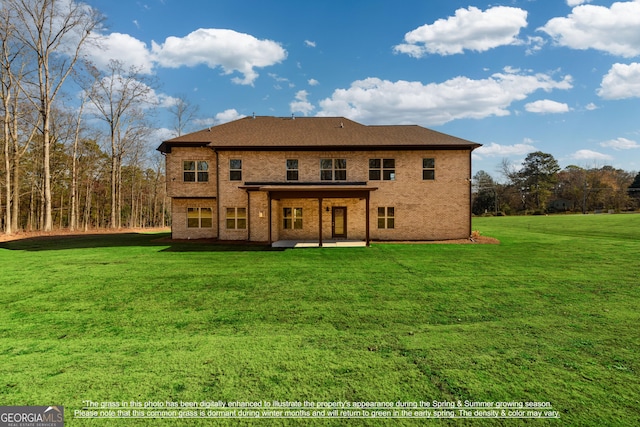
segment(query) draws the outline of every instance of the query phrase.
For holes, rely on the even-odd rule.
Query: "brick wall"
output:
[[[219,151],[219,202],[220,216],[218,220],[219,238],[224,240],[268,241],[268,200],[265,192],[250,192],[240,188],[246,182],[286,182],[286,159],[297,159],[299,167],[299,183],[320,181],[320,159],[329,158],[347,159],[347,182],[365,182],[378,189],[370,193],[370,237],[374,240],[434,240],[468,238],[470,233],[470,154],[468,150],[397,151],[333,151],[319,152],[309,151],[249,152]],[[171,196],[216,197],[215,154],[208,148],[180,148],[167,155],[168,191]],[[318,199],[283,200],[272,202],[271,222],[272,226],[272,240],[285,239],[318,239]],[[323,239],[331,239],[331,206],[347,206],[348,238],[365,239],[365,201],[357,199],[327,199],[322,205]],[[209,183],[182,183],[182,160],[210,160]],[[395,158],[395,181],[369,180],[369,161],[373,158]],[[230,230],[226,228],[225,214],[227,207],[249,208],[248,227],[243,230]],[[304,214],[304,230],[282,230],[282,207],[302,207]],[[174,201],[174,233],[189,235],[200,235],[202,231],[179,229],[181,223],[187,222],[179,217],[186,214],[185,200]],[[378,229],[378,207],[395,207],[395,229]],[[422,180],[422,158],[435,158],[435,180]],[[230,181],[229,162],[232,158],[242,160],[242,181]]]
[[[183,148],[173,148],[171,153],[166,154],[167,184],[167,193],[169,197],[216,197],[216,185],[215,154],[211,149],[203,147],[185,147]],[[183,161],[207,161],[209,166],[209,178],[208,182],[184,182],[183,177]]]
[[[172,238],[177,239],[190,239],[213,238],[217,237],[216,225],[217,221],[216,200],[212,198],[208,199],[199,198],[195,199],[174,198],[172,201]],[[211,208],[213,216],[213,223],[211,228],[187,228],[187,212],[188,208]]]

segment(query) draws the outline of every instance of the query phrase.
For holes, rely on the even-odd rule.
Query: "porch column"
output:
[[[370,245],[370,214],[369,210],[370,206],[370,193],[366,192],[365,204],[366,206],[366,246],[369,247]]]
[[[247,197],[247,210],[246,217],[247,237],[247,241],[251,241],[251,200],[250,193],[247,189],[246,191]]]
[[[323,233],[322,224],[322,208],[323,198],[319,197],[318,201],[319,205],[318,211],[319,217],[319,247],[323,247],[322,238]]]
[[[272,215],[272,200],[271,193],[270,191],[266,194],[268,194],[268,211],[267,215],[268,225],[268,243],[271,247],[272,243],[272,219],[271,221]]]

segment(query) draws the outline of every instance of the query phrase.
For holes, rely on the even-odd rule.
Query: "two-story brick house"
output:
[[[368,126],[341,117],[285,118],[252,116],[165,141],[158,148],[166,157],[168,195],[172,198],[172,238],[177,239],[211,238],[272,243],[279,240],[314,240],[320,243],[339,239],[374,240],[435,240],[469,238],[471,231],[470,195],[471,153],[479,144],[414,125]]]

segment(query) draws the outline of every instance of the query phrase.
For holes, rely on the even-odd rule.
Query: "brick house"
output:
[[[400,240],[418,241],[468,238],[471,233],[471,153],[479,144],[414,125],[366,126],[342,117],[285,118],[252,116],[165,141],[157,148],[166,156],[167,191],[172,200],[172,238],[177,239],[209,238],[273,243],[279,240],[313,240],[320,244],[332,240]]]

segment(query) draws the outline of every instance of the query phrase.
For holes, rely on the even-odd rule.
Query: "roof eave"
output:
[[[190,147],[188,148],[197,147],[208,147],[210,143],[206,142],[179,142],[163,141],[160,146],[157,147],[156,150],[166,154],[171,152],[172,147]]]
[[[472,144],[449,145],[438,145],[434,144],[416,145],[322,145],[299,145],[291,146],[287,145],[273,146],[240,145],[234,146],[224,146],[216,145],[212,143],[207,146],[215,150],[238,151],[368,151],[377,150],[381,151],[394,150],[400,150],[404,151],[413,150],[473,150],[481,146],[481,144],[471,143]]]

